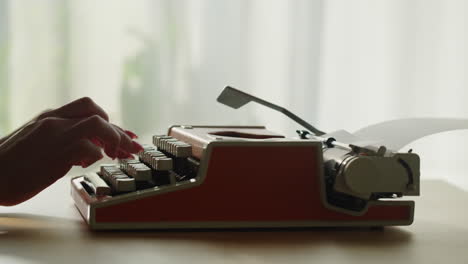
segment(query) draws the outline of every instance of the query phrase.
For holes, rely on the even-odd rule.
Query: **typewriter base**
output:
[[[72,196],[78,209],[91,229],[153,229],[272,228],[334,226],[376,226],[409,225],[413,222],[414,208],[414,201],[370,201],[364,213],[352,215],[335,209],[325,203],[322,163],[321,142],[306,141],[276,140],[277,141],[235,142],[212,142],[207,146],[197,179],[172,185],[110,197],[97,197],[89,194],[81,184],[82,176],[72,179]],[[236,162],[234,167],[232,162],[237,160],[254,162]]]
[[[96,230],[126,230],[149,229],[239,229],[280,228],[297,228],[320,227],[364,227],[395,226],[410,225],[413,221],[414,201],[392,201],[376,202],[367,209],[374,213],[361,216],[352,216],[331,211],[322,215],[316,215],[314,219],[309,219],[305,221],[290,221],[286,220],[276,221],[259,221],[245,216],[245,221],[230,221],[227,219],[220,221],[193,221],[189,220],[183,221],[165,221],[162,219],[159,221],[129,221],[121,218],[121,216],[112,216],[110,213],[103,217],[96,216],[96,210],[99,211],[99,200],[90,199],[90,197],[80,184],[81,178],[74,178],[72,184],[72,194],[77,208],[91,229]],[[116,209],[126,210],[126,213],[135,215],[139,218],[146,213],[144,210],[140,210],[136,207],[132,212],[125,207],[119,208],[117,205]],[[330,220],[329,213],[342,215],[341,219]],[[288,218],[285,214],[284,218]]]

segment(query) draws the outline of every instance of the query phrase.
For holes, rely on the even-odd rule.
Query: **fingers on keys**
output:
[[[136,153],[142,150],[141,145],[131,139],[124,131],[117,129],[111,124],[98,115],[95,115],[90,117],[82,119],[72,125],[65,133],[65,138],[66,142],[73,142],[82,139],[89,139],[96,145],[102,147],[107,155],[112,158],[123,157],[124,155],[127,157],[132,153]]]

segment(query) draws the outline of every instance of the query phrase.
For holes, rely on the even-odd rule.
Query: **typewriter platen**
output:
[[[128,229],[229,228],[312,227],[317,226],[373,226],[408,225],[413,222],[414,201],[402,200],[402,196],[419,195],[419,157],[413,153],[398,153],[377,145],[367,145],[359,142],[345,143],[338,140],[342,135],[325,134],[285,109],[227,86],[217,100],[236,109],[252,100],[284,113],[305,127],[308,131],[298,131],[300,138],[288,138],[259,126],[172,126],[166,135],[154,135],[152,145],[145,145],[145,150],[138,154],[138,159],[119,160],[119,164],[102,165],[100,171],[73,178],[71,193],[77,207],[85,220],[92,229]]]

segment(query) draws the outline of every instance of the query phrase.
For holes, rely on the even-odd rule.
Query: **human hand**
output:
[[[73,165],[79,165],[83,167],[87,167],[103,157],[101,149],[111,158],[127,158],[143,148],[131,139],[137,138],[135,134],[110,123],[107,114],[89,98],[85,97],[72,102],[57,109],[44,112],[4,139],[0,144],[0,205],[14,205],[25,201],[38,193],[66,174]]]

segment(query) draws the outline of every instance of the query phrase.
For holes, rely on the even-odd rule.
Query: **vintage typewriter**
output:
[[[77,208],[91,229],[164,229],[314,227],[319,226],[371,226],[410,225],[413,221],[415,202],[400,197],[419,195],[420,189],[419,156],[410,151],[401,153],[388,149],[377,141],[367,141],[343,130],[327,134],[317,129],[284,108],[230,87],[226,87],[217,100],[235,109],[253,101],[284,113],[308,130],[298,131],[298,138],[288,138],[259,126],[171,126],[166,135],[154,135],[152,145],[144,145],[144,150],[134,159],[120,160],[118,164],[106,164],[101,166],[99,171],[72,178],[71,193]],[[442,131],[436,129],[422,133],[429,134]],[[380,131],[381,125],[367,131]]]

